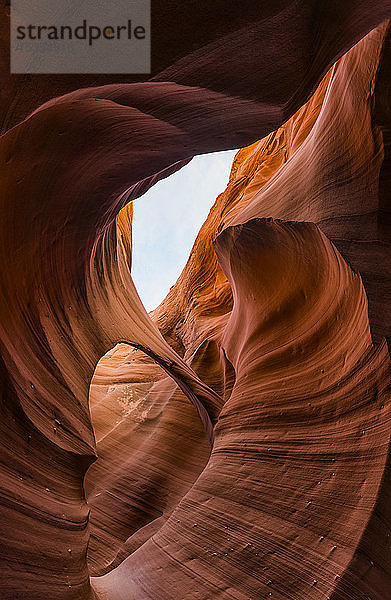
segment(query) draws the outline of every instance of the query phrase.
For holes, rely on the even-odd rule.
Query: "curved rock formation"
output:
[[[186,25],[178,24],[158,67],[165,70],[148,82],[81,89],[38,106],[47,96],[47,79],[39,80],[34,98],[24,90],[23,78],[12,77],[2,90],[3,132],[0,142],[2,220],[0,243],[3,265],[0,291],[2,386],[2,572],[0,590],[5,599],[230,598],[365,598],[384,600],[390,587],[389,440],[389,359],[386,345],[372,346],[369,323],[376,338],[389,334],[389,302],[385,308],[378,288],[390,292],[388,225],[379,217],[387,210],[387,177],[381,167],[385,152],[381,129],[389,127],[384,67],[388,59],[387,24],[378,25],[391,14],[390,2],[272,2],[260,9],[250,2],[239,3],[230,15],[225,3],[182,3],[189,11]],[[117,232],[117,213],[161,178],[175,172],[197,153],[248,145],[275,130],[269,138],[238,154],[227,191],[220,196],[199,236],[183,275],[150,319],[131,281],[130,213],[120,216],[121,244]],[[91,399],[97,445],[88,404],[89,383],[98,360],[119,341],[132,345],[134,364],[116,374],[127,372],[132,397],[118,416],[118,392]],[[119,349],[97,371],[93,394],[101,378],[111,381]],[[193,31],[199,21],[206,24],[196,43],[190,34],[174,49],[179,34]],[[361,273],[369,300],[369,322],[364,287],[343,258]],[[91,517],[90,581],[86,562]],[[264,221],[261,216],[317,224]],[[83,477],[98,453],[100,459],[88,470],[85,503]]]
[[[372,589],[368,573],[374,568],[366,551],[364,536],[390,536],[389,509],[383,507],[373,514],[377,498],[390,496],[389,481],[383,479],[387,469],[390,438],[389,357],[385,343],[375,350],[370,339],[366,298],[359,276],[353,273],[327,239],[314,225],[257,220],[225,230],[215,241],[217,256],[233,288],[234,306],[221,343],[236,369],[236,383],[220,414],[212,454],[200,476],[167,520],[140,548],[107,575],[93,580],[95,589],[113,599],[163,597],[218,598],[309,597],[358,598],[367,592],[373,598],[384,598],[391,580],[389,543],[383,545],[385,569],[378,590]]]

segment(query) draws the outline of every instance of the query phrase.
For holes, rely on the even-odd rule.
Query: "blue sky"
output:
[[[176,281],[187,261],[191,249],[198,232],[216,198],[226,187],[233,159],[238,150],[234,150],[197,156],[186,166],[168,178],[159,182],[143,196],[134,202],[132,276],[139,294],[148,312],[157,307]]]

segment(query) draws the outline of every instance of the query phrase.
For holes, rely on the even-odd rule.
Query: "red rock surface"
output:
[[[390,336],[389,172],[389,30],[390,2],[277,2],[259,7],[251,3],[182,3],[171,38],[157,37],[162,54],[151,81],[81,89],[38,106],[49,97],[78,87],[74,80],[7,76],[6,60],[2,63],[1,210],[0,244],[3,263],[0,288],[2,401],[1,438],[1,597],[7,599],[238,599],[278,598],[282,599],[387,600],[391,593],[390,434],[390,359],[384,336]],[[178,170],[195,154],[247,145],[236,157],[227,189],[217,200],[201,230],[182,275],[161,306],[148,317],[131,280],[131,207],[116,220],[121,209],[160,179]],[[88,399],[90,381],[99,358],[121,341],[99,364]],[[185,24],[178,18],[188,9]]]

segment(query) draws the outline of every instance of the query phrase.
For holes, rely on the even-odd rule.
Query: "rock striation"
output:
[[[19,76],[3,77],[0,161],[2,176],[0,242],[2,264],[0,294],[1,404],[1,597],[7,600],[103,600],[209,598],[252,600],[271,597],[279,599],[386,600],[391,589],[390,438],[390,314],[389,127],[390,2],[312,2],[280,0],[257,7],[249,0],[227,10],[227,3],[182,3],[171,39],[157,37],[158,46],[165,49],[149,82],[113,83],[78,89],[73,81],[37,79],[34,93]],[[162,304],[148,316],[130,277],[132,205],[152,185],[183,166],[196,154],[242,146],[234,162],[227,189],[219,196],[199,234],[183,273]],[[205,25],[196,41],[191,32],[200,22]],[[186,26],[178,18],[188,8]]]

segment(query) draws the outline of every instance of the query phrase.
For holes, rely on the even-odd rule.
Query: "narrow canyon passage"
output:
[[[192,599],[387,600],[391,592],[390,384],[391,276],[389,202],[390,58],[390,2],[315,3],[283,1],[264,5],[262,15],[247,1],[219,20],[224,6],[187,2],[186,34],[174,51],[168,40],[149,81],[87,78],[63,80],[14,76],[1,92],[3,105],[0,163],[2,169],[0,246],[3,263],[0,288],[1,408],[1,561],[0,596],[6,600],[173,600]],[[133,282],[133,208],[151,188],[189,166],[193,157],[237,148],[229,177],[202,224],[182,271],[158,306],[148,313]],[[195,44],[189,32],[201,20],[206,24]]]

